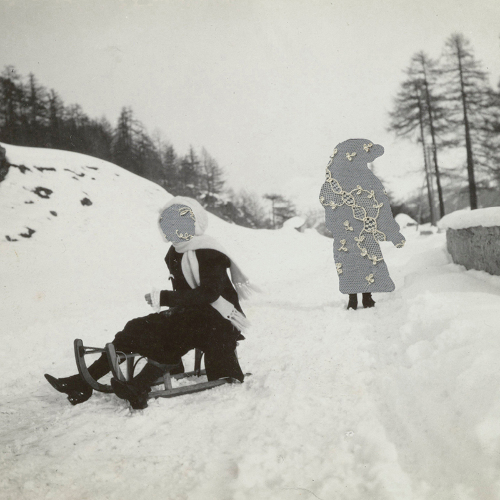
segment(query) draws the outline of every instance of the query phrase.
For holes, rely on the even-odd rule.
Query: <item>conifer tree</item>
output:
[[[54,89],[51,89],[48,94],[47,101],[47,120],[46,146],[52,148],[62,148],[62,133],[64,109],[64,105],[58,94],[56,93]]]
[[[28,77],[28,82],[25,94],[27,111],[27,132],[30,144],[38,147],[43,145],[44,128],[46,128],[47,120],[47,98],[46,91],[43,87],[39,85],[33,73],[30,73]]]
[[[193,147],[191,145],[188,154],[181,160],[179,172],[179,186],[178,184],[179,194],[187,196],[195,197],[199,191],[200,181],[200,175],[199,168],[200,162]]]
[[[133,137],[133,116],[131,108],[123,107],[119,117],[113,140],[112,153],[113,161],[120,166],[135,173],[135,157]]]
[[[207,150],[203,147],[202,151],[201,168],[201,177],[202,183],[201,187],[204,195],[205,204],[210,207],[214,204],[216,195],[220,194],[224,186],[225,182],[223,178],[223,169],[218,164],[216,160],[208,154]]]
[[[166,180],[166,188],[174,190],[176,187],[178,182],[179,168],[179,161],[176,153],[174,148],[171,144],[167,144],[164,149],[163,162],[163,166],[164,176]]]
[[[82,132],[89,122],[89,118],[84,113],[80,105],[76,104],[73,104],[65,108],[64,113],[64,126],[63,131],[64,149],[77,152],[84,153],[87,151]]]
[[[288,199],[281,195],[274,193],[269,194],[265,194],[264,198],[270,201],[272,205],[271,212],[271,219],[272,229],[276,229],[277,227],[281,227],[286,220],[296,215],[296,209],[293,203]]]
[[[136,168],[135,173],[149,179],[157,179],[161,170],[161,161],[160,156],[153,142],[142,125],[136,122],[136,127],[134,131],[135,135],[134,141],[135,157],[135,162]]]
[[[431,142],[431,150],[438,193],[438,197],[440,213],[441,218],[445,215],[445,211],[441,178],[438,162],[438,133],[443,131],[445,127],[444,122],[446,115],[446,110],[444,106],[444,96],[437,91],[437,80],[439,73],[436,62],[430,58],[423,52],[418,52],[412,59],[409,76],[416,78],[420,83],[423,96],[425,102],[426,120]],[[428,174],[430,178],[430,172]]]
[[[108,120],[103,116],[100,120],[90,120],[89,122],[82,131],[84,137],[86,153],[91,155],[108,161],[112,161],[112,153],[113,131],[112,127]]]
[[[429,135],[432,146],[435,171],[438,184],[439,203],[441,215],[444,215],[444,204],[437,157],[437,129],[441,127],[440,123],[443,118],[442,99],[437,92],[433,91],[434,83],[432,75],[435,65],[424,53],[420,52],[412,57],[409,68],[405,71],[407,78],[401,85],[400,89],[394,101],[394,110],[389,113],[391,121],[388,129],[394,132],[398,137],[415,138],[422,146],[424,170],[431,221],[434,226],[436,219],[434,205],[434,191],[428,152],[427,139]]]
[[[13,66],[6,66],[0,77],[0,138],[4,141],[13,144],[18,144],[22,145],[21,139],[22,127],[22,105],[24,97],[21,78]]]
[[[470,43],[463,35],[458,33],[450,36],[445,44],[444,63],[442,71],[446,79],[445,86],[445,91],[449,105],[448,121],[450,126],[450,144],[464,146],[466,151],[466,164],[469,189],[470,208],[475,210],[478,206],[476,179],[476,166],[481,154],[480,146],[484,141],[484,120],[487,113],[488,93],[487,74],[481,69],[481,65],[475,58]]]
[[[481,148],[482,156],[485,160],[485,168],[488,173],[489,177],[491,177],[496,181],[496,185],[500,186],[500,81],[496,90],[490,89],[488,96],[488,114],[485,119],[483,127],[484,139],[481,144]]]

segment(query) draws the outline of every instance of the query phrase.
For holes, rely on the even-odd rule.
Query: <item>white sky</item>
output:
[[[329,155],[337,143],[357,136],[382,144],[387,152],[376,164],[376,172],[397,195],[421,186],[421,177],[408,174],[422,165],[420,150],[386,132],[388,113],[412,55],[422,49],[434,58],[441,54],[446,38],[454,32],[462,32],[471,42],[477,56],[491,74],[495,86],[500,74],[500,2],[496,0],[469,1],[453,0],[341,0],[246,0],[136,1],[126,0],[32,1],[0,1],[0,68],[12,63],[24,77],[31,71],[45,87],[57,90],[66,104],[78,103],[91,118],[104,115],[115,125],[121,106],[129,105],[151,133],[157,127],[182,155],[191,144],[199,151],[203,145],[227,172],[229,186],[257,192],[279,192],[296,200],[302,206],[318,207],[317,199]]]

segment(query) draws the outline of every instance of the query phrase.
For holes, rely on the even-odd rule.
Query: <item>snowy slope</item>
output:
[[[131,318],[151,312],[142,297],[153,286],[166,286],[168,274],[163,259],[168,248],[156,230],[156,213],[170,196],[155,185],[106,162],[71,153],[6,146],[9,162],[31,168],[24,173],[13,167],[0,187],[0,254],[2,346],[0,353],[1,386],[0,483],[1,499],[89,499],[254,500],[339,499],[500,499],[500,415],[498,311],[500,307],[500,278],[451,264],[446,252],[444,234],[424,236],[409,230],[404,250],[385,245],[383,251],[396,286],[395,293],[375,295],[376,309],[345,311],[346,298],[339,293],[330,240],[313,232],[249,230],[211,217],[209,232],[233,252],[242,267],[266,292],[243,306],[254,327],[238,350],[243,370],[254,373],[240,386],[226,386],[195,395],[152,401],[146,410],[132,413],[125,402],[110,394],[97,394],[86,403],[73,407],[44,381],[43,372],[63,377],[75,372],[71,341],[78,336],[88,345],[103,345]],[[52,190],[49,198],[42,198],[32,191],[39,187]],[[28,227],[36,231],[29,239],[18,235]],[[81,204],[86,197],[93,205]]]

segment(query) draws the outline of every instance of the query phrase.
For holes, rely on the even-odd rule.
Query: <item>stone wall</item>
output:
[[[447,248],[452,257],[454,263],[462,265],[469,269],[473,269],[486,271],[491,274],[500,275],[500,226],[488,227],[480,227],[482,226],[463,229],[448,229],[446,234],[447,236]]]

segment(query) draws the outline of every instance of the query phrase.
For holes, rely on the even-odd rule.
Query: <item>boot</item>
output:
[[[111,379],[111,385],[116,395],[120,398],[129,401],[133,409],[143,409],[147,407],[148,394],[149,394],[151,385],[164,374],[164,370],[150,363],[147,363],[141,372],[129,382],[118,380],[114,378]]]
[[[79,374],[64,378],[56,378],[48,374],[44,374],[45,378],[51,385],[57,391],[68,395],[68,400],[72,405],[76,405],[85,402],[92,396],[93,390]]]
[[[107,356],[104,352],[97,360],[90,365],[87,369],[90,375],[93,379],[97,381],[106,374],[110,372],[110,368]]]
[[[349,294],[349,300],[347,308],[347,310],[352,309],[356,310],[358,305],[358,301],[357,294]]]
[[[362,303],[364,308],[371,308],[375,306],[375,302],[372,298],[371,293],[363,293]]]

